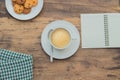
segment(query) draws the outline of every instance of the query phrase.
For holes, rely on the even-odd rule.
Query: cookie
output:
[[[16,1],[13,1],[12,3],[13,7],[16,3]]]
[[[21,14],[24,10],[24,9],[23,5],[15,4],[14,6],[14,10],[17,14]]]
[[[12,2],[16,2],[16,0],[12,0]]]
[[[35,6],[38,4],[38,0],[30,0],[32,1],[32,5]]]
[[[27,8],[31,8],[33,4],[32,5],[32,0],[26,0],[25,4],[24,2],[24,7]]]
[[[31,12],[31,8],[24,8],[24,9],[23,13],[26,14],[27,14]]]
[[[16,0],[16,3],[21,5],[25,3],[27,1],[25,0]]]

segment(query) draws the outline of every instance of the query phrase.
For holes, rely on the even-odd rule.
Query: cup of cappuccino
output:
[[[50,43],[54,48],[59,49],[64,49],[68,47],[71,43],[71,35],[69,31],[70,30],[68,30],[64,28],[57,28],[53,30],[52,29],[49,35],[49,39]]]

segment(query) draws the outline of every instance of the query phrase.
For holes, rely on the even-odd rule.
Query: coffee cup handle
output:
[[[69,28],[68,27],[68,31],[70,31],[71,36],[71,40],[76,40],[77,39],[75,33]]]
[[[75,33],[71,33],[71,38],[72,40],[76,40],[77,39]]]

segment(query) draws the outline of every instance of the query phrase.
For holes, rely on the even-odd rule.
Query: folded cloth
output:
[[[33,70],[32,68],[33,64],[33,60],[31,55],[29,55],[21,53],[11,51],[3,49],[0,49],[0,80],[32,80],[33,78]]]

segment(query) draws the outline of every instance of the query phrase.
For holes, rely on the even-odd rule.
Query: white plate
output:
[[[55,21],[47,25],[47,26],[43,31],[41,37],[41,42],[43,50],[50,56],[52,52],[51,46],[49,41],[48,38],[49,31],[52,29],[59,28],[64,28],[70,31],[71,34],[72,32],[72,38],[74,38],[71,43],[69,47],[63,50],[61,50],[53,49],[53,57],[57,59],[64,59],[70,57],[74,54],[76,54],[74,53],[78,50],[80,43],[80,36],[78,31],[74,25],[66,21],[60,20],[56,20],[58,21]]]
[[[28,20],[33,18],[37,16],[41,11],[43,7],[43,2],[44,4],[43,0],[38,0],[38,5],[34,7],[33,6],[31,12],[28,14],[16,14],[14,11],[12,3],[12,0],[5,0],[5,2],[6,8],[10,15],[19,20]]]

